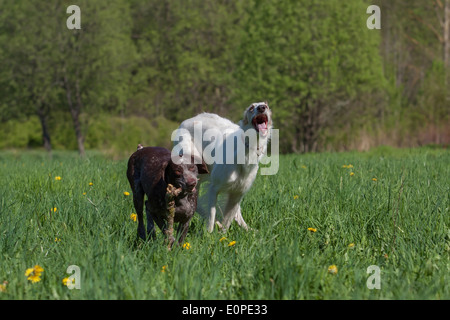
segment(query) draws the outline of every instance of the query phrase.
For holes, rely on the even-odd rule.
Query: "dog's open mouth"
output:
[[[192,188],[187,188],[187,192],[191,194],[196,192],[196,187],[195,186]]]
[[[197,185],[192,185],[194,186],[187,186],[186,188],[186,192],[190,194],[195,193],[197,191],[196,186]]]
[[[253,126],[257,132],[261,133],[262,135],[266,135],[268,131],[268,125],[267,127],[268,122],[268,118],[266,114],[259,114],[255,116],[252,121]]]

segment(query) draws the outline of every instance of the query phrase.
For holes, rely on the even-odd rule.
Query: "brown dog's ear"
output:
[[[183,174],[183,170],[182,167],[175,162],[172,161],[172,159],[167,160],[169,161],[164,162],[162,166],[164,169],[164,181],[167,183],[172,183],[173,185],[173,179],[178,179],[176,178]]]
[[[198,170],[198,173],[201,174],[208,174],[209,172],[209,171],[206,164],[202,157],[202,163],[200,164],[195,164],[194,157],[194,155],[191,155],[191,163],[196,165]]]
[[[163,175],[162,179],[167,182],[171,177],[172,167],[171,169],[172,160],[168,160],[170,161],[165,161],[162,165],[163,170]]]
[[[202,159],[202,163],[196,165],[198,169],[198,173],[201,174],[208,174],[209,172],[209,171],[205,162]]]

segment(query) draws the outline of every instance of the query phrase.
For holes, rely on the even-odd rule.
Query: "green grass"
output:
[[[136,241],[137,223],[129,218],[134,209],[131,196],[124,196],[123,191],[131,191],[125,176],[126,162],[109,160],[96,153],[89,153],[87,160],[80,160],[75,153],[65,152],[55,153],[51,161],[42,152],[0,152],[0,284],[7,280],[6,288],[0,295],[0,299],[450,299],[450,219],[449,211],[450,151],[434,149],[393,150],[381,148],[367,153],[331,153],[281,156],[279,173],[273,176],[259,176],[242,203],[243,216],[254,231],[245,232],[234,224],[225,235],[219,232],[207,233],[197,214],[186,239],[192,247],[188,250],[178,247],[171,251],[166,250],[161,232],[155,242]],[[68,265],[78,265],[81,271],[81,289],[70,290],[62,284],[62,279],[69,276],[66,272]],[[366,285],[369,265],[378,265],[381,271],[381,289],[369,290]],[[24,274],[26,269],[37,264],[44,268],[40,282],[31,283]],[[329,265],[336,265],[339,271],[334,275],[327,272]],[[230,241],[237,241],[234,246],[227,246]],[[352,163],[353,168],[341,167]],[[161,272],[163,266],[167,266],[166,272]],[[307,229],[316,228],[316,233]]]

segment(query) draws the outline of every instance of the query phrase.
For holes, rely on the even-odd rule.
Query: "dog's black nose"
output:
[[[257,111],[261,113],[263,113],[265,111],[266,107],[266,105],[260,105],[257,107]]]

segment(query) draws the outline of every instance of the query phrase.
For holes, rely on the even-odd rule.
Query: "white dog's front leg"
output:
[[[216,213],[216,205],[218,193],[216,189],[215,189],[213,185],[210,185],[208,192],[208,209],[209,215],[208,220],[207,229],[210,233],[214,230],[214,226]]]

